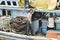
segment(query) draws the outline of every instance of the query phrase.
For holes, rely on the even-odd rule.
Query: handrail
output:
[[[31,8],[26,8],[22,6],[12,6],[4,5],[0,5],[0,9],[4,9],[15,10],[22,10],[23,11],[24,10],[29,11]],[[37,9],[32,8],[34,11],[41,12],[60,12],[60,10],[49,10]]]
[[[42,37],[40,36],[30,36],[19,34],[8,32],[6,32],[0,31],[0,35],[7,36],[7,38],[10,37],[14,37],[11,39],[18,38],[22,39],[20,38],[25,39],[33,39],[37,40],[44,39],[46,40],[47,39],[49,40],[49,38]],[[50,38],[51,40],[55,38]],[[5,38],[6,38],[6,37],[5,36]]]

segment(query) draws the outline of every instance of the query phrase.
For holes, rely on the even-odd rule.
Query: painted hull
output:
[[[58,40],[53,38],[49,38],[38,36],[31,36],[23,35],[12,33],[11,33],[0,31],[0,37],[5,38],[7,38],[17,40],[54,40],[52,39],[56,40]]]

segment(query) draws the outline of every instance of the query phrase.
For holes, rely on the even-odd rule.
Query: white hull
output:
[[[19,40],[30,40],[28,39],[32,40],[30,39],[35,40],[51,40],[49,39],[54,40],[59,40],[54,38],[49,38],[38,36],[30,36],[18,34],[7,32],[0,31],[0,37],[12,39]]]

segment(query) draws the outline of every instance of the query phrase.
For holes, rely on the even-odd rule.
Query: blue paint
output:
[[[60,13],[57,13],[53,13],[53,16],[55,16],[55,14],[56,14],[57,17],[60,17]],[[46,17],[50,17],[49,13],[47,13]]]
[[[14,18],[17,16],[25,16],[25,18],[28,14],[28,11],[19,11],[13,10],[15,11],[11,11],[11,17]]]
[[[2,15],[2,10],[0,10],[0,15]]]
[[[60,23],[56,23],[56,30],[60,30]]]

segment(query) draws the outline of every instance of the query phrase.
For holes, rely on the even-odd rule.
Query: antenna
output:
[[[29,0],[24,0],[25,4],[25,8],[28,8],[29,6]]]

